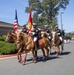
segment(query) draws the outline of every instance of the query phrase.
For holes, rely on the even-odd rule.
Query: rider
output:
[[[50,42],[51,41],[52,35],[51,36],[51,31],[48,29],[48,25],[45,25],[44,27],[44,31],[48,34],[49,38]]]
[[[22,31],[23,32],[28,34],[28,30],[26,26],[27,25],[24,25]]]
[[[55,28],[55,30],[61,41],[63,41],[62,37],[62,33],[60,29],[59,29],[57,25]]]
[[[39,30],[36,23],[33,23],[33,28],[32,32],[33,38],[35,45],[35,51],[39,50],[38,49],[38,43],[39,35],[38,37],[39,33]]]

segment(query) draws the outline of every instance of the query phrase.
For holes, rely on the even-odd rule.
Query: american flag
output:
[[[15,10],[15,15],[14,26],[14,32],[17,33],[18,29],[18,21],[17,14],[17,10]]]

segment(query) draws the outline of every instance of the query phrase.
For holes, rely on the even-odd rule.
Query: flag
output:
[[[31,29],[32,27],[32,7],[30,7],[30,12],[28,20],[28,29]]]
[[[15,10],[15,15],[14,26],[14,32],[17,33],[18,29],[18,21],[17,14],[17,10]]]

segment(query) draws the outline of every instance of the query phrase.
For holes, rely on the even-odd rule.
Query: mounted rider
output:
[[[28,34],[28,30],[26,26],[27,25],[24,25],[22,31],[23,32]]]
[[[50,42],[51,41],[52,35],[50,30],[48,29],[48,25],[45,25],[44,27],[44,31],[48,34],[49,38]]]
[[[33,36],[32,35],[35,45],[35,51],[39,50],[38,49],[38,44],[39,34],[39,30],[36,23],[33,23],[33,30],[31,31]]]
[[[62,37],[62,33],[60,29],[59,29],[57,25],[55,28],[55,31],[59,37],[61,41],[63,41]]]

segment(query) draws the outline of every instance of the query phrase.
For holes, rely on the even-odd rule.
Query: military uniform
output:
[[[39,37],[38,34],[39,36],[39,31],[36,24],[33,24],[33,28],[34,27],[32,31],[32,35],[35,45],[35,50],[38,50],[38,41]]]
[[[58,36],[59,36],[63,35],[61,33],[61,31],[62,30],[59,29],[55,30]]]
[[[27,33],[28,35],[28,30],[25,25],[24,28],[23,27],[22,32]]]
[[[55,30],[61,41],[63,41],[62,36],[61,30],[57,28],[59,27],[57,25]]]
[[[44,30],[48,35],[51,42],[52,35],[50,30],[49,30],[47,25],[46,24]]]

